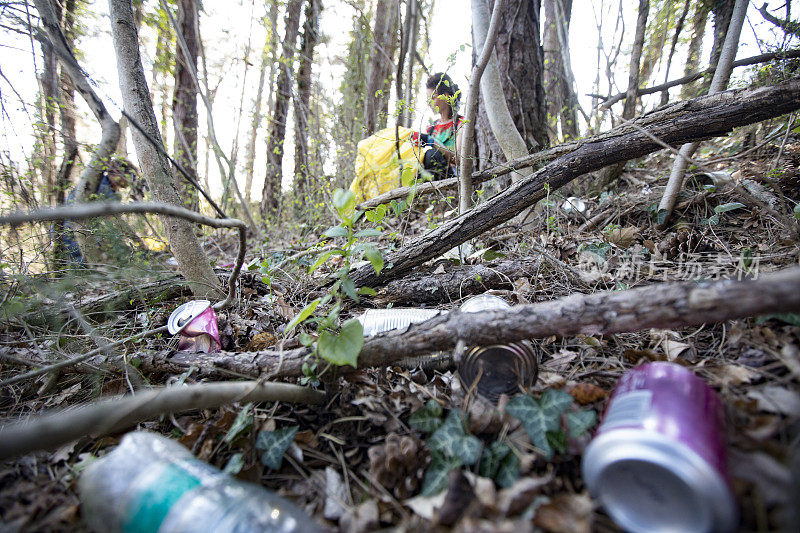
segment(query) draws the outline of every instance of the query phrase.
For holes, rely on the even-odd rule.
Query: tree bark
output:
[[[637,23],[629,67],[629,78],[622,118],[626,120],[632,119],[636,113],[637,92],[639,85],[639,77],[640,63],[649,13],[649,0],[639,0]],[[623,162],[607,167],[602,170],[598,179],[598,184],[601,189],[614,182],[622,172],[627,162]]]
[[[430,303],[438,305],[492,289],[514,289],[514,281],[518,278],[535,275],[543,263],[540,258],[526,258],[472,265],[452,266],[441,273],[433,273],[430,268],[425,272],[420,272],[389,282],[372,300],[380,306],[389,303],[426,304]]]
[[[277,16],[277,2],[271,2],[269,10],[269,14],[271,25],[268,31],[266,41],[262,50],[259,77],[256,96],[253,102],[253,106],[249,136],[245,157],[245,186],[244,197],[249,206],[251,201],[252,181],[253,181],[255,160],[255,151],[258,128],[262,118],[261,108],[263,96],[263,92],[267,68],[270,58],[274,59],[275,41],[276,41],[274,33],[275,29],[274,21]]]
[[[178,30],[187,47],[176,45],[175,86],[172,103],[174,139],[174,157],[197,182],[197,153],[198,127],[197,94],[199,89],[195,84],[192,73],[197,71],[198,46],[197,7],[195,0],[178,0],[177,20]],[[190,183],[184,182],[181,188],[181,196],[187,208],[195,210],[199,209],[199,198],[197,189]]]
[[[692,20],[692,32],[687,52],[687,56],[684,69],[684,76],[687,76],[697,71],[700,64],[700,57],[705,29],[710,8],[710,1],[704,0],[696,3]],[[699,85],[696,83],[688,83],[681,89],[681,98],[685,100],[695,97],[699,94]]]
[[[357,286],[374,286],[401,275],[418,265],[512,218],[524,209],[545,197],[544,183],[548,184],[551,193],[579,176],[617,162],[634,159],[663,148],[663,142],[671,145],[725,135],[736,127],[780,116],[800,108],[800,81],[791,81],[774,86],[726,92],[669,105],[639,117],[608,132],[575,144],[575,150],[561,157],[469,212],[411,241],[405,246],[384,256],[385,263],[394,265],[377,276],[368,264],[350,274]]]
[[[385,124],[385,116],[389,95],[386,91],[387,81],[391,82],[393,57],[397,42],[397,24],[399,13],[399,3],[395,0],[379,0],[375,9],[372,45],[367,71],[364,100],[363,123],[365,138],[378,130],[380,124]],[[382,111],[384,116],[379,116]]]
[[[406,330],[395,330],[366,339],[357,361],[359,368],[389,366],[403,359],[451,349],[460,341],[470,345],[488,345],[557,335],[562,337],[643,331],[651,328],[668,329],[693,326],[766,314],[800,311],[800,268],[793,268],[760,276],[755,280],[737,281],[733,280],[655,284],[622,291],[603,291],[590,294],[575,294],[552,301],[515,306],[508,309],[474,313],[451,312],[411,326]],[[165,352],[140,354],[143,370],[165,370],[177,373],[194,365],[200,375],[219,377],[221,369],[249,376],[293,377],[302,375],[302,364],[307,361],[308,348],[280,352],[268,351],[239,353],[227,352],[212,354],[169,353]]]
[[[280,206],[281,192],[283,148],[291,94],[293,63],[296,50],[296,43],[299,27],[300,11],[304,0],[288,0],[285,22],[285,35],[276,86],[275,104],[273,111],[273,121],[271,125],[266,148],[267,154],[267,169],[261,203],[261,216],[264,221],[277,214]]]
[[[318,26],[321,7],[321,0],[308,0],[306,7],[297,80],[297,94],[294,100],[295,134],[295,161],[293,191],[295,198],[302,204],[309,197],[310,191],[308,181],[312,175],[309,160],[308,147],[309,119],[311,115],[310,104],[313,58],[318,36]]]
[[[539,37],[540,9],[540,0],[514,0],[508,2],[501,15],[500,28],[495,49],[498,68],[506,102],[517,130],[521,135],[528,151],[546,146],[548,142],[544,91],[542,81],[544,59]],[[478,170],[507,161],[501,148],[493,134],[485,108],[486,102],[482,95],[477,124]],[[493,7],[493,1],[489,1],[489,7]]]
[[[570,64],[569,47],[569,29],[572,7],[572,0],[544,0],[545,22],[543,40],[544,63],[543,86],[545,92],[549,139],[552,146],[559,142],[559,123],[562,139],[577,138],[579,134],[577,110],[577,98],[573,90],[574,78]]]
[[[725,90],[728,84],[734,61],[738,48],[740,34],[746,15],[749,0],[736,0],[732,16],[729,20],[727,35],[716,64],[716,68],[709,89],[709,94],[714,94]],[[682,145],[672,167],[667,186],[658,207],[659,226],[664,227],[670,217],[683,182],[685,171],[688,166],[689,160],[699,146],[699,142],[693,142]]]
[[[474,166],[473,155],[473,146],[476,135],[476,121],[479,101],[489,95],[489,101],[497,104],[488,110],[493,123],[491,127],[503,127],[507,129],[507,136],[501,138],[501,144],[509,159],[513,159],[512,154],[518,151],[517,157],[526,153],[524,142],[513,124],[505,102],[497,70],[495,48],[501,15],[505,0],[497,0],[490,21],[485,0],[472,0],[473,40],[475,51],[478,57],[471,74],[467,105],[460,148],[456,145],[456,150],[460,150],[459,212],[464,213],[472,207],[472,174]],[[487,93],[483,92],[483,75],[493,78],[487,82]]]
[[[73,408],[55,410],[0,428],[0,461],[36,450],[52,449],[86,435],[102,435],[118,432],[150,419],[169,413],[214,408],[233,402],[274,402],[279,401],[319,405],[325,402],[325,392],[286,383],[226,382],[167,387],[137,392],[135,396],[128,395],[116,398],[106,399]]]
[[[664,81],[665,83],[669,81],[669,77],[671,65],[678,42],[679,37],[682,31],[691,4],[691,0],[685,0],[684,8],[676,24],[676,25],[666,63]],[[660,105],[664,105],[668,103],[669,99],[669,92],[665,89],[661,95]]]
[[[712,5],[711,10],[714,15],[714,38],[709,63],[709,70],[714,74],[707,76],[701,85],[701,94],[707,93],[712,83],[713,75],[715,74],[719,60],[723,50],[734,10],[736,0],[716,0]]]
[[[138,39],[130,0],[109,0],[109,5],[114,43],[117,59],[120,87],[126,112],[154,139],[161,139],[156,119],[150,99],[139,52]],[[209,262],[198,241],[191,223],[186,220],[162,215],[161,219],[172,251],[195,296],[211,298],[219,294],[219,282],[211,267]],[[151,193],[157,201],[176,206],[182,206],[178,184],[172,175],[169,161],[140,131],[134,130],[132,135],[142,173],[146,176]]]

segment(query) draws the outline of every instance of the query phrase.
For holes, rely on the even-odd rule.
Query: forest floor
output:
[[[455,369],[406,365],[359,370],[327,382],[333,391],[323,408],[282,403],[232,406],[166,416],[137,426],[175,438],[202,460],[287,496],[328,529],[353,532],[383,529],[478,531],[615,531],[619,529],[587,493],[579,465],[589,434],[563,442],[549,461],[532,443],[518,421],[500,408],[482,400],[460,383]],[[660,153],[630,164],[614,188],[594,196],[575,186],[570,193],[583,198],[587,210],[564,209],[565,192],[556,190],[521,227],[501,227],[477,239],[467,262],[493,268],[500,263],[550,255],[536,269],[482,286],[481,280],[426,306],[452,310],[469,296],[488,290],[512,304],[547,301],[577,292],[620,290],[659,282],[707,278],[751,277],[797,264],[800,253],[792,207],[800,200],[800,140],[791,136],[783,147],[780,139],[740,156],[742,134],[710,146],[706,158],[736,157],[706,164],[717,174],[695,174],[681,196],[673,223],[664,231],[656,229],[653,210],[663,191],[672,158]],[[687,328],[599,336],[551,337],[532,341],[539,360],[538,377],[530,393],[559,389],[570,394],[581,411],[601,413],[618,379],[634,366],[649,361],[671,361],[689,368],[718,391],[725,407],[731,475],[743,531],[764,531],[788,527],[797,506],[800,471],[800,315],[779,315]],[[287,322],[315,297],[325,268],[307,275],[313,255],[297,258],[266,274],[259,270],[263,260],[281,261],[319,241],[318,233],[295,226],[273,230],[269,242],[250,249],[237,305],[218,314],[223,350],[242,352],[276,347]],[[51,452],[37,452],[0,464],[0,531],[84,530],[76,487],[81,470],[93,457],[111,451],[123,434],[100,437],[87,436]],[[88,272],[59,287],[28,280],[44,298],[58,291],[87,316],[103,337],[112,340],[164,324],[171,311],[189,297],[179,289],[146,293],[148,282],[171,277],[167,272],[124,279],[131,274],[120,270],[113,279]],[[0,396],[0,416],[7,420],[74,405],[139,387],[196,381],[193,369],[180,376],[154,370],[141,377],[96,364],[77,366],[4,387]],[[490,480],[477,465],[458,469],[445,480],[448,489],[434,496],[421,496],[429,463],[429,437],[415,412],[442,414],[462,410],[469,414],[467,429],[488,449],[499,440],[509,443],[519,468],[519,479]],[[12,283],[4,299],[6,317],[0,333],[0,379],[97,347],[72,321],[46,319],[16,310],[11,317],[7,304],[35,291]],[[398,232],[400,240],[421,234],[449,211],[439,202],[423,203],[384,221],[385,233]],[[263,465],[257,444],[260,432],[297,427],[297,433],[277,471]],[[381,291],[345,308],[341,316],[357,316],[369,307],[418,307],[414,296]],[[175,349],[177,340],[166,336],[133,342],[119,349],[135,367],[138,352]],[[236,239],[221,231],[210,249],[220,265],[232,261]],[[442,257],[424,267],[419,276],[457,276],[461,265]],[[296,336],[285,341],[284,348],[299,346]],[[380,246],[393,245],[387,236],[380,238]]]

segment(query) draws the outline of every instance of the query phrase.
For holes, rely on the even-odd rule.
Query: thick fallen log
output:
[[[624,291],[604,291],[591,294],[575,294],[554,301],[515,306],[509,309],[469,314],[455,311],[412,326],[406,331],[393,331],[366,339],[358,360],[359,368],[388,366],[404,359],[451,349],[460,340],[467,344],[485,345],[558,335],[563,337],[581,334],[593,335],[639,331],[652,328],[665,329],[684,327],[767,314],[800,311],[800,266],[764,275],[755,280],[666,283],[646,286]],[[302,375],[302,366],[309,352],[303,348],[280,353],[272,351],[240,353],[226,352],[217,354],[161,353],[141,354],[142,369],[167,369],[178,373],[193,365],[201,375],[219,376],[231,371],[246,376],[294,377]]]
[[[538,258],[525,258],[474,265],[452,266],[442,272],[419,272],[390,282],[380,290],[374,300],[377,304],[396,303],[414,304],[433,303],[441,304],[492,289],[514,289],[514,281],[522,277],[535,275],[542,265],[542,260]]]
[[[0,461],[35,450],[52,449],[86,435],[101,435],[117,432],[131,427],[140,422],[168,413],[217,407],[234,402],[247,402],[282,401],[299,403],[322,404],[326,398],[323,392],[284,383],[238,382],[206,383],[187,386],[177,386],[139,392],[134,396],[127,395],[72,408],[57,410],[19,422],[8,423],[0,429]]]
[[[561,157],[482,204],[433,230],[418,237],[399,249],[386,255],[383,260],[392,267],[384,269],[376,276],[370,264],[350,273],[357,286],[376,286],[396,277],[460,244],[510,219],[545,197],[545,184],[552,192],[579,176],[612,164],[637,158],[663,148],[657,140],[673,145],[724,135],[736,127],[780,116],[800,108],[800,81],[795,80],[774,86],[722,92],[662,107],[615,128],[606,134],[580,142],[577,149]]]

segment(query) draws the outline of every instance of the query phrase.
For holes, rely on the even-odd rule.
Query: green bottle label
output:
[[[139,492],[138,496],[132,503],[129,509],[128,518],[123,525],[124,533],[156,533],[173,506],[183,495],[201,484],[200,480],[174,464],[168,464],[160,474],[160,475]]]

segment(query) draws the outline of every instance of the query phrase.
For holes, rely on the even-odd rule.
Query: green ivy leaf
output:
[[[252,407],[253,403],[248,403],[240,411],[225,436],[223,441],[227,444],[229,444],[235,439],[245,430],[253,424],[253,416],[250,411]]]
[[[448,483],[448,473],[452,470],[461,466],[459,458],[447,457],[435,453],[427,470],[423,481],[421,495],[424,496],[431,496],[437,494],[446,488]]]
[[[333,194],[333,204],[342,219],[348,219],[354,211],[355,205],[355,196],[353,192],[349,190],[344,190],[338,187]]]
[[[224,473],[233,476],[237,475],[242,469],[244,465],[244,453],[236,453],[231,456],[223,470]]]
[[[383,233],[377,229],[370,228],[358,231],[354,236],[358,238],[375,237],[381,236]]]
[[[509,487],[520,477],[520,459],[515,453],[509,453],[501,460],[496,474],[494,478],[497,485],[503,488]]]
[[[370,296],[374,296],[378,293],[374,289],[364,286],[366,287],[360,287],[357,291],[358,294]]]
[[[341,237],[348,237],[348,231],[344,226],[338,225],[330,228],[324,232],[323,236],[330,238]]]
[[[478,438],[472,435],[465,435],[454,440],[452,444],[453,455],[461,459],[462,463],[466,465],[473,465],[478,462],[481,456],[482,444]]]
[[[719,214],[723,213],[737,209],[747,207],[743,204],[738,202],[731,202],[729,203],[721,204],[715,207],[714,210],[715,213]]]
[[[565,409],[573,402],[573,398],[565,392],[553,389],[547,389],[538,402],[532,397],[528,395],[517,395],[510,400],[506,408],[508,413],[519,419],[534,445],[541,449],[548,460],[552,458],[553,450],[547,438],[547,431],[557,431],[560,427],[560,418]]]
[[[800,220],[800,203],[799,203],[795,205],[793,210],[794,218],[798,220]]]
[[[595,425],[597,421],[597,413],[593,410],[580,410],[566,413],[565,418],[568,432],[570,437],[577,438],[583,435]]]
[[[501,462],[511,451],[510,447],[505,442],[499,441],[495,441],[488,447],[484,447],[479,466],[479,475],[488,478],[494,478],[498,471]]]
[[[431,451],[441,453],[448,456],[454,456],[453,448],[454,442],[465,435],[462,414],[456,410],[452,410],[449,414],[442,425],[432,434],[427,443],[427,446]]]
[[[336,334],[325,331],[321,333],[318,343],[318,347],[321,357],[330,362],[338,366],[349,365],[355,368],[357,367],[357,359],[364,342],[362,324],[356,319],[350,319],[344,323],[340,332]]]
[[[409,419],[409,425],[413,428],[426,433],[431,433],[437,430],[444,423],[441,419],[442,411],[441,405],[436,401],[431,398],[424,407],[412,413]]]
[[[371,263],[376,274],[379,275],[384,266],[384,260],[380,251],[376,247],[372,246],[366,246],[364,250],[365,256],[367,260]]]
[[[278,470],[282,463],[283,456],[293,441],[294,437],[300,426],[292,426],[272,431],[268,431],[264,430],[259,432],[255,447],[264,452],[261,457],[262,464],[274,470]]]
[[[546,434],[546,438],[549,445],[557,452],[562,454],[566,452],[567,448],[567,439],[566,435],[564,431],[559,429],[558,431],[548,431]]]
[[[315,310],[320,302],[320,298],[314,300],[305,306],[287,325],[284,330],[284,334],[288,337],[296,326],[301,323],[309,317]]]

